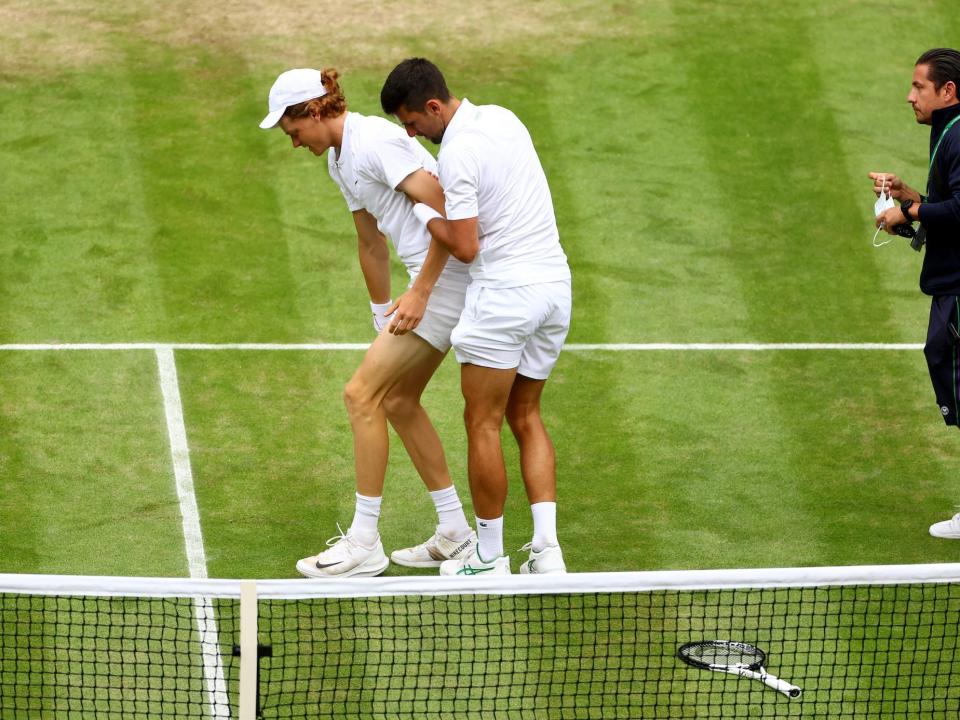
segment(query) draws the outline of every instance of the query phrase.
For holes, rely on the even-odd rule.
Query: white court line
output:
[[[195,493],[181,399],[173,350],[165,348],[156,350],[160,381],[163,398],[178,498],[180,507],[190,578],[207,579],[206,560]]]
[[[563,350],[578,351],[815,351],[819,350],[844,351],[880,350],[885,351],[922,350],[924,344],[904,343],[625,343],[603,344],[571,344],[564,345]]]
[[[569,343],[564,346],[564,351],[602,351],[625,352],[648,351],[914,351],[923,349],[923,343],[744,343],[627,343],[585,344]],[[294,344],[272,343],[67,343],[63,344],[0,344],[0,351],[57,351],[80,350],[111,351],[150,350],[158,352],[180,350],[224,351],[229,350],[268,351],[355,351],[368,349],[370,343],[306,343]]]
[[[56,351],[79,350],[111,351],[148,350],[156,351],[163,350],[278,350],[343,351],[366,350],[371,343],[310,343],[296,344],[262,343],[155,343],[143,342],[141,343],[73,343],[51,344],[12,344],[0,345],[0,350],[21,351]]]
[[[190,577],[196,579],[207,579],[206,559],[194,486],[181,399],[173,350],[168,347],[156,349],[160,381],[180,509]],[[217,624],[212,602],[209,597],[198,596],[194,600],[195,615],[200,641],[208,701],[213,717],[229,717],[229,705],[222,658],[220,654]]]

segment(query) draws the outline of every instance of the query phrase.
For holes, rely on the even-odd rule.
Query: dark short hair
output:
[[[403,61],[394,68],[386,79],[380,95],[382,110],[389,115],[395,114],[401,105],[414,112],[419,112],[423,110],[427,101],[431,99],[437,99],[445,103],[449,100],[450,94],[443,75],[436,65],[423,58],[410,58]]]
[[[915,65],[928,65],[928,78],[933,82],[935,89],[939,90],[946,82],[952,81],[960,92],[960,51],[948,48],[937,48],[926,51],[918,59]]]

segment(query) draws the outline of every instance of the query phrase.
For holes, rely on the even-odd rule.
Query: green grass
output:
[[[148,354],[98,354],[66,352],[41,354],[0,353],[0,428],[4,449],[0,456],[0,523],[4,529],[2,572],[88,574],[185,575],[186,567],[177,498],[171,485],[172,472],[162,404],[158,402],[156,360]]]
[[[921,342],[928,303],[916,289],[920,259],[899,240],[874,250],[868,170],[892,170],[922,186],[928,129],[916,126],[904,100],[914,59],[927,47],[955,44],[960,20],[947,2],[706,2],[690,0],[453,5],[359,3],[338,15],[281,4],[236,3],[224,9],[184,0],[163,4],[58,0],[40,4],[16,0],[0,10],[0,198],[0,342],[362,342],[371,339],[352,223],[322,161],[291,149],[283,134],[258,130],[271,80],[287,66],[337,65],[352,109],[377,114],[381,80],[399,59],[420,53],[438,61],[457,95],[512,108],[529,126],[549,179],[574,282],[573,343],[662,342]],[[615,352],[564,353],[545,393],[545,413],[558,452],[561,536],[571,569],[580,571],[946,562],[958,559],[958,545],[929,538],[926,526],[949,515],[957,501],[957,431],[942,427],[920,352]],[[156,362],[153,352],[0,352],[0,572],[184,576],[187,568]],[[177,352],[176,358],[209,572],[213,577],[288,577],[297,558],[317,550],[353,512],[351,437],[340,394],[361,356],[356,352]],[[433,510],[411,465],[394,438],[381,529],[386,549],[422,541],[433,527]],[[457,367],[448,359],[425,395],[469,511]],[[505,532],[511,552],[529,539],[530,525],[514,443],[504,434],[511,485]],[[394,266],[395,291],[405,283],[401,267]]]

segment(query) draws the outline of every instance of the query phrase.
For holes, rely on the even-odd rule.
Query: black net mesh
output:
[[[956,718],[960,710],[960,658],[957,654],[957,635],[960,630],[960,587],[951,585],[905,585],[712,591],[508,596],[405,597],[261,602],[261,640],[269,637],[274,657],[264,661],[261,689],[264,718],[687,718],[799,717],[810,718]],[[680,644],[702,639],[731,639],[753,643],[767,650],[766,669],[803,689],[801,698],[790,699],[756,681],[688,667],[676,657]]]
[[[960,584],[911,584],[804,588],[529,595],[392,596],[259,601],[259,643],[270,650],[260,661],[259,704],[262,718],[550,718],[952,718],[960,716],[960,659],[956,647],[960,624]],[[48,598],[0,594],[0,718],[207,718],[226,711],[211,700],[210,667],[219,669],[232,716],[236,717],[238,663],[231,650],[238,643],[238,601],[218,600],[209,605],[218,637],[202,639],[196,599]],[[722,639],[752,643],[767,651],[766,669],[803,690],[803,696],[792,700],[754,680],[689,667],[678,659],[677,650],[685,642]]]
[[[208,601],[190,598],[64,597],[0,593],[0,718],[4,720],[98,718],[117,720],[132,718],[213,718],[230,716],[229,697],[236,697],[235,660],[223,640],[235,636],[238,601]]]

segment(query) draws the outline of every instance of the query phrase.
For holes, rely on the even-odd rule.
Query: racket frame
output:
[[[800,688],[767,672],[763,666],[766,656],[762,650],[748,643],[718,640],[692,642],[682,645],[678,651],[678,655],[682,661],[694,667],[730,674],[759,681],[791,699],[798,698],[802,692]],[[726,647],[748,652],[758,657],[757,662],[746,664],[742,663],[732,664],[712,664],[692,658],[685,650],[696,646],[712,646],[722,648]]]

